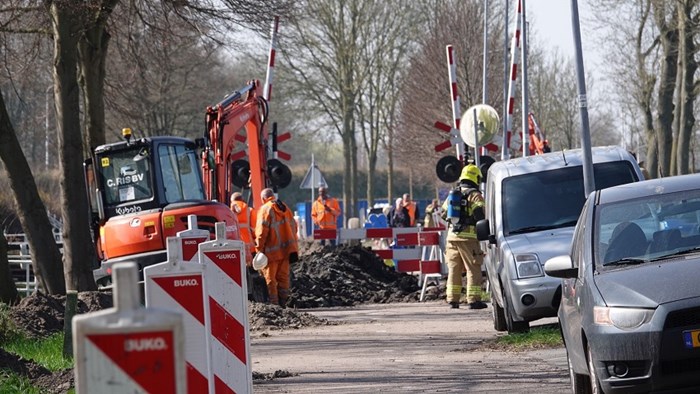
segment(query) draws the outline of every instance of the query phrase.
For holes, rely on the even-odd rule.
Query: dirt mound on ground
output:
[[[23,298],[19,304],[11,308],[10,313],[10,317],[18,328],[23,331],[31,338],[43,338],[55,333],[63,331],[65,310],[65,296],[48,295],[38,292],[33,295]],[[95,291],[91,292],[82,292],[78,294],[77,313],[86,313],[108,308],[112,306],[112,296],[110,292],[102,292]]]
[[[417,301],[420,291],[416,276],[396,272],[367,247],[342,245],[340,246],[327,246],[308,253],[303,253],[300,261],[292,265],[292,278],[291,293],[288,304],[290,307],[303,308],[350,306],[365,303],[380,303]]]
[[[259,303],[250,303],[248,308],[249,314],[249,327],[250,331],[259,331],[269,329],[296,329],[306,327],[325,325],[331,324],[327,320],[316,317],[308,313],[300,312],[290,309],[284,309],[278,306]]]
[[[24,359],[14,354],[7,352],[0,348],[0,369],[7,369],[30,380],[34,386],[40,388],[41,392],[49,394],[58,393],[67,393],[71,387],[74,387],[74,379],[73,370],[68,370],[58,371],[53,373],[44,367],[29,360]],[[0,371],[0,378],[2,374]]]

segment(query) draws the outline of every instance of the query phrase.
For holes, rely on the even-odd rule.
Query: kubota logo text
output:
[[[129,207],[120,207],[115,209],[115,212],[120,215],[122,215],[139,212],[143,209],[139,206],[131,206]]]
[[[161,337],[157,337],[153,338],[133,339],[127,339],[124,343],[126,353],[127,352],[139,352],[143,351],[164,350],[168,348],[165,340]]]

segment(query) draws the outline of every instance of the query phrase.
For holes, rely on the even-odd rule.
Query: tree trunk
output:
[[[49,294],[65,294],[65,283],[63,277],[63,268],[61,262],[61,255],[52,232],[52,227],[48,219],[45,206],[40,198],[36,184],[26,159],[23,154],[7,112],[4,100],[0,91],[0,158],[5,164],[9,176],[11,189],[18,207],[18,215],[32,252],[32,268],[42,290]]]
[[[57,133],[59,137],[59,167],[61,171],[61,201],[64,226],[63,230],[64,242],[63,254],[67,289],[82,291],[97,289],[92,272],[93,265],[96,260],[96,255],[89,229],[88,202],[82,167],[83,148],[79,112],[74,109],[79,108],[79,90],[77,74],[78,36],[80,21],[79,16],[72,12],[69,4],[58,2],[52,4],[50,8],[54,38],[54,91],[57,110]]]
[[[683,76],[682,81],[677,85],[680,92],[679,105],[680,109],[678,118],[679,128],[677,143],[676,165],[677,169],[677,174],[686,174],[690,173],[689,163],[690,151],[690,141],[693,131],[695,123],[694,110],[694,103],[696,98],[695,85],[695,74],[698,67],[698,63],[695,59],[695,54],[697,49],[694,40],[696,34],[694,29],[690,26],[691,14],[693,6],[692,2],[686,2],[679,10],[678,18],[679,22],[679,44],[680,52],[679,54],[680,72]]]
[[[19,295],[12,277],[7,256],[8,256],[8,246],[7,241],[2,232],[0,232],[0,302],[10,305],[16,304],[19,300]]]
[[[108,44],[110,36],[105,30],[103,26],[96,26],[86,32],[84,37],[79,43],[80,67],[80,74],[85,112],[85,151],[83,156],[88,156],[93,148],[106,143],[105,132],[104,83],[106,71],[105,66]]]
[[[660,32],[661,48],[663,52],[661,67],[659,74],[659,88],[657,98],[657,110],[658,114],[656,131],[659,162],[659,172],[661,176],[670,176],[671,150],[673,141],[672,126],[674,114],[674,97],[676,77],[678,70],[678,31],[676,25],[667,23],[666,19],[664,2],[655,5],[654,15]]]

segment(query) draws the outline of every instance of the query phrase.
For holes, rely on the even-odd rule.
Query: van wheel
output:
[[[501,306],[499,306],[495,298],[493,290],[491,290],[492,316],[493,316],[494,328],[497,331],[506,331],[507,327],[505,315],[504,310]]]
[[[505,287],[503,293],[503,298],[504,306],[503,306],[505,317],[507,329],[508,333],[525,333],[530,331],[529,322],[525,321],[514,321],[513,316],[512,310],[510,306],[510,297]]]

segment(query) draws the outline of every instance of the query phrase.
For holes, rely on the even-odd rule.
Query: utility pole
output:
[[[584,197],[587,198],[589,194],[595,190],[595,186],[592,159],[591,142],[587,104],[587,98],[581,40],[579,19],[578,4],[578,0],[571,0],[571,6],[572,24],[576,63],[579,108],[581,125],[581,143],[583,155]]]

